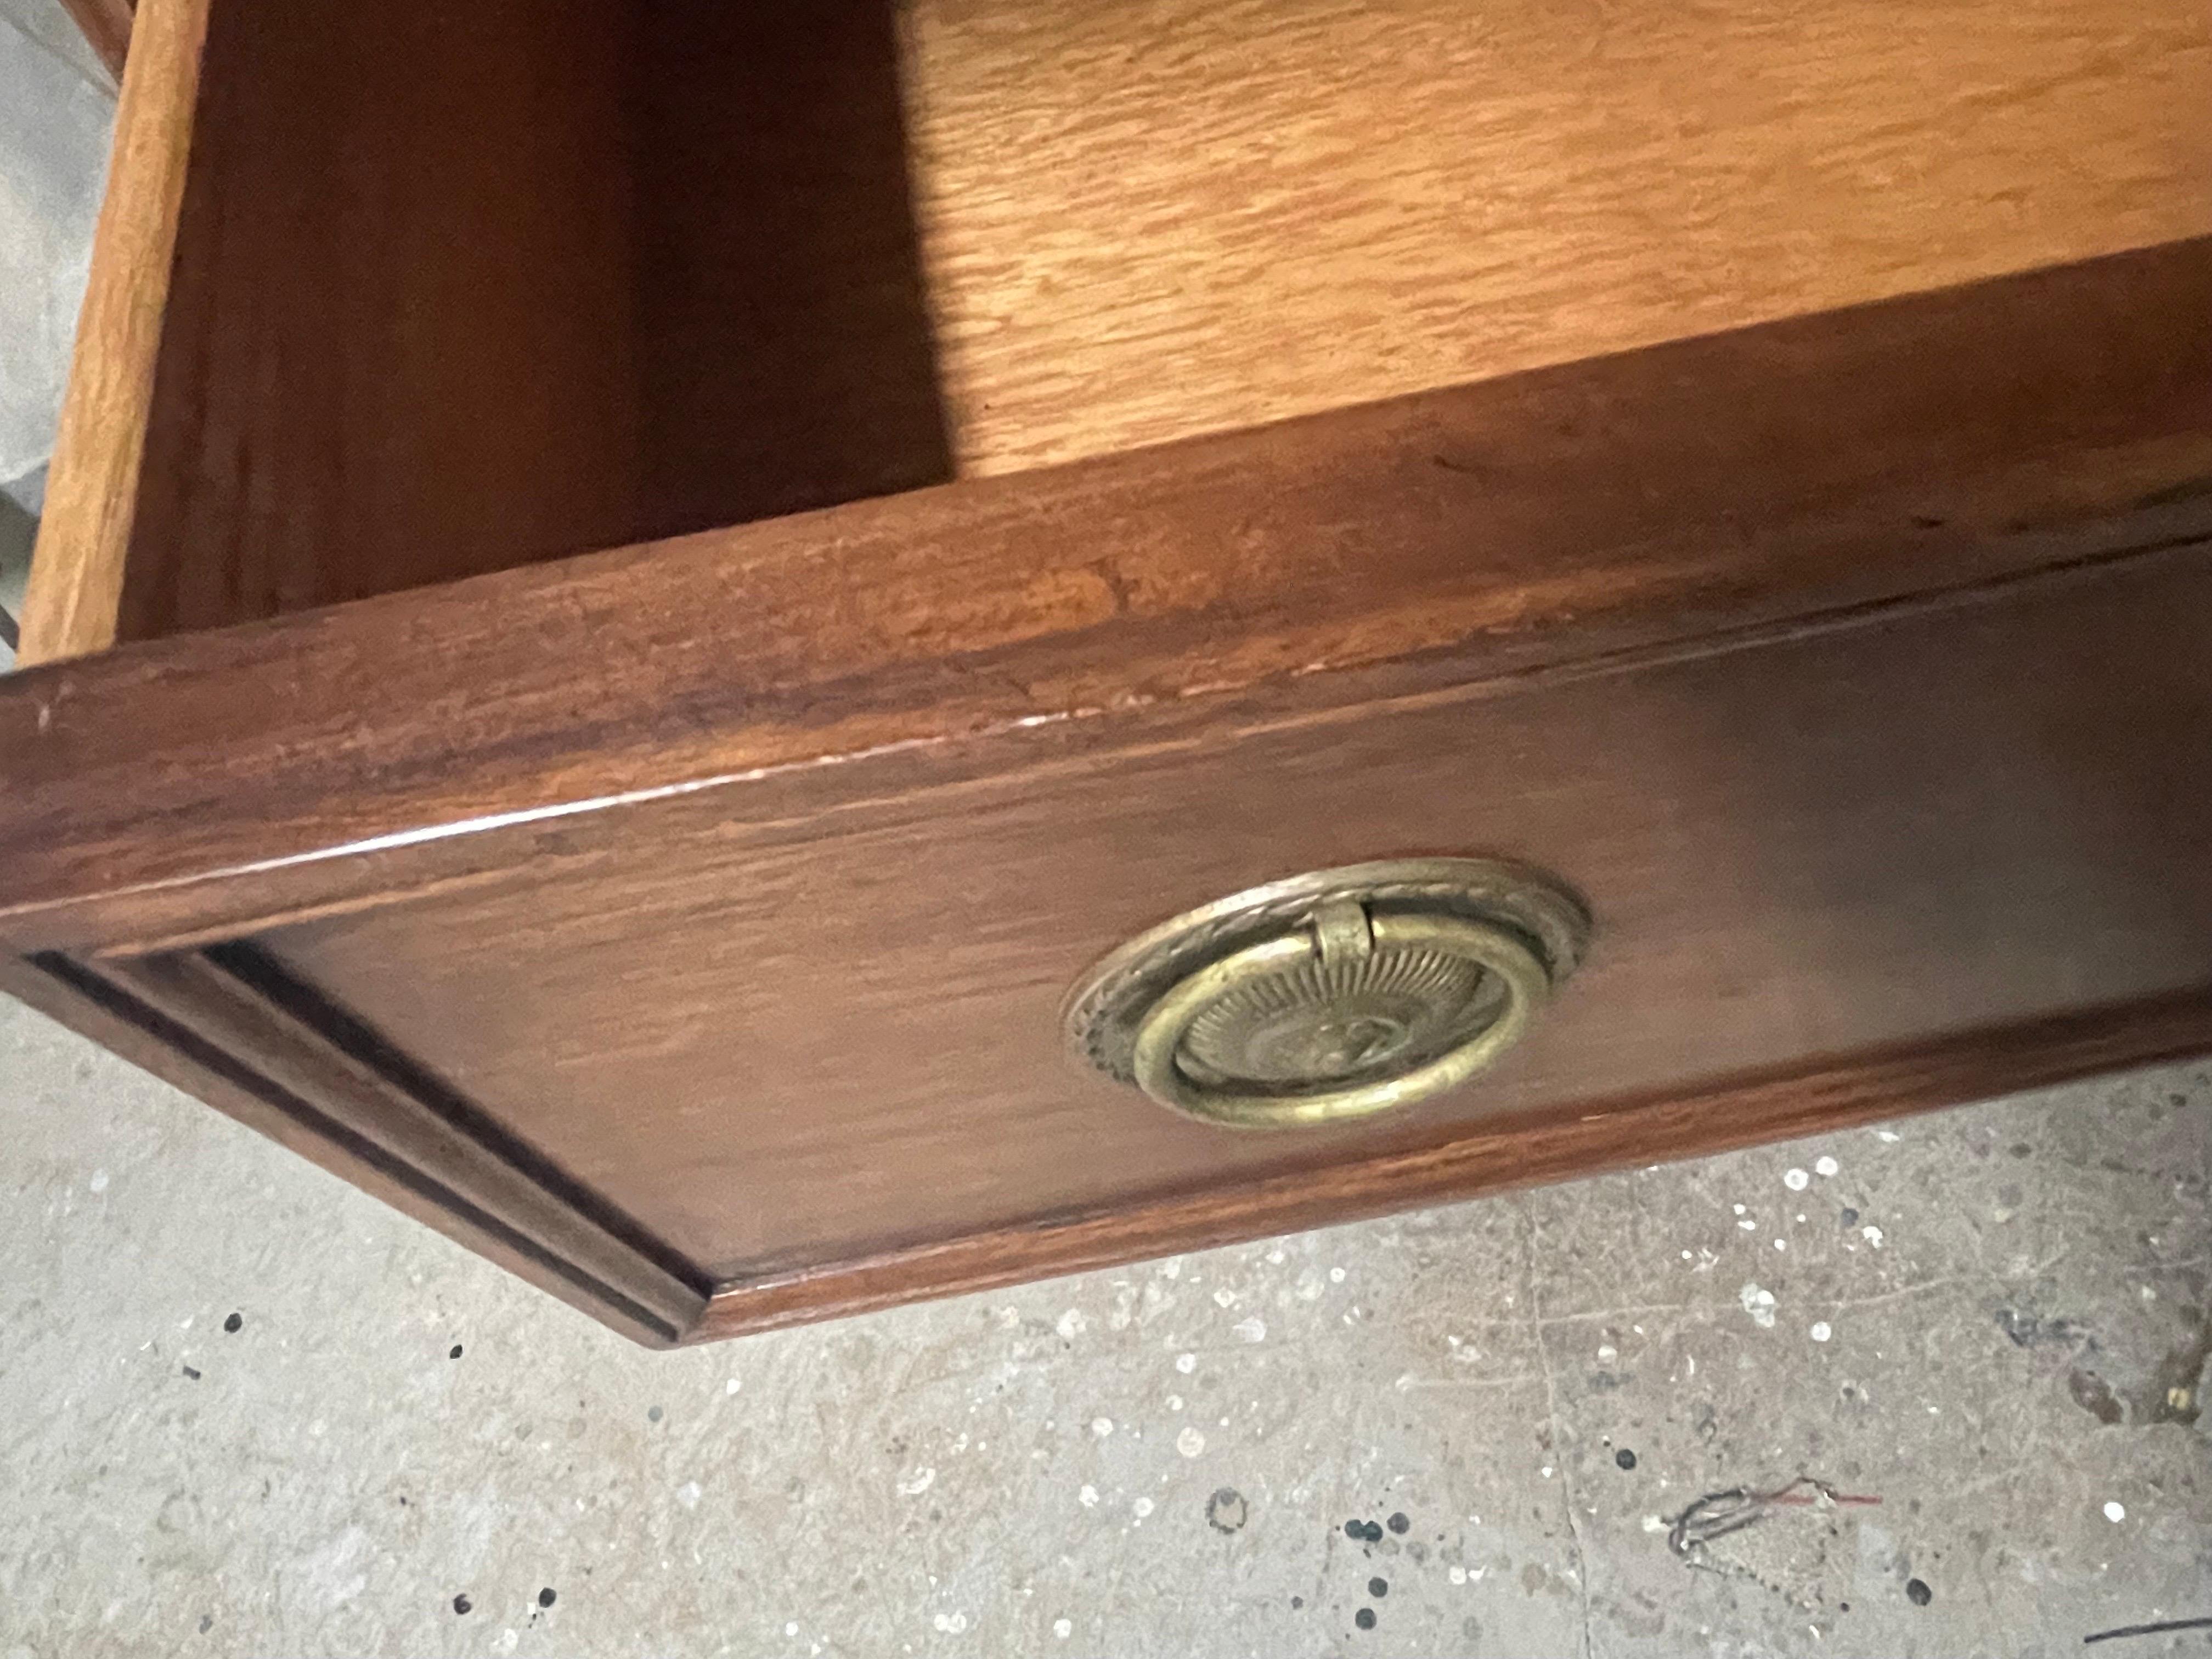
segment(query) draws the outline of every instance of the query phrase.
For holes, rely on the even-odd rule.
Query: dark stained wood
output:
[[[128,574],[160,349],[164,329],[210,0],[149,0],[118,101],[108,172],[27,590],[17,666],[96,652],[113,644]]]
[[[1060,767],[1006,766],[985,781],[909,793],[774,838],[679,799],[634,811],[623,842],[565,872],[526,868],[506,884],[270,930],[259,941],[287,969],[438,1069],[474,1105],[721,1281],[745,1279],[1434,1144],[1498,1115],[1538,1125],[1748,1073],[2212,988],[2212,793],[2202,788],[2203,733],[2212,718],[2212,538],[2193,547],[1906,615],[1877,614],[1785,640],[1558,683],[1443,695]],[[1243,1135],[1190,1122],[1068,1065],[1056,1021],[1061,995],[1096,956],[1170,915],[1271,878],[1368,858],[1436,853],[1502,856],[1552,870],[1583,893],[1597,924],[1589,961],[1531,1036],[1487,1079],[1431,1107],[1339,1130]]]
[[[1824,1132],[2212,1049],[2212,997],[2195,994],[2119,1009],[2092,1008],[2045,1020],[1728,1082],[1700,1091],[1615,1103],[1574,1119],[1489,1125],[1431,1147],[1357,1158],[1321,1170],[1249,1182],[1225,1190],[1159,1200],[1079,1218],[981,1233],[807,1271],[730,1284],[718,1292],[685,1340],[703,1342],[1315,1226]]]
[[[628,15],[613,0],[401,0],[365,7],[330,0],[265,6],[213,1],[118,636],[144,638],[399,588],[623,541],[634,522],[638,471],[627,181],[622,146]]]
[[[301,0],[275,6],[216,0],[198,88],[190,163],[117,635],[155,638],[939,481],[950,475],[906,179],[890,15],[885,0],[758,9],[697,0]]]
[[[1698,649],[1701,638],[2106,555],[2200,526],[2211,503],[2188,494],[2212,471],[2212,242],[2197,240],[2087,264],[1665,347],[1055,471],[959,484],[52,665],[0,684],[0,927],[24,946],[144,944],[479,875],[619,831],[637,800],[678,789],[720,817],[793,820],[921,781],[1133,744],[1191,741],[1243,724],[1632,652]]]
[[[730,4],[727,0],[641,0],[633,94],[637,303],[644,474],[635,539],[678,534],[939,483],[952,476],[909,188],[893,0],[805,0],[799,4]]]
[[[2212,7],[2122,0],[1824,0],[1562,6],[1543,0],[1392,0],[1371,5],[1261,0],[908,0],[907,27],[915,174],[960,465],[966,476],[1015,471],[2212,232]]]

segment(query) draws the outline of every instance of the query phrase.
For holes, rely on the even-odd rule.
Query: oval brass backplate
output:
[[[1591,927],[1586,908],[1559,882],[1524,867],[1492,860],[1440,858],[1380,861],[1318,872],[1251,889],[1182,915],[1126,944],[1093,966],[1072,991],[1061,1014],[1066,1039],[1079,1060],[1183,1114],[1229,1127],[1267,1127],[1339,1122],[1408,1105],[1464,1082],[1514,1042],[1583,956]]]

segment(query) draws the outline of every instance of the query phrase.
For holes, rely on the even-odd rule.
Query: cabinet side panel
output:
[[[628,100],[635,9],[625,0],[394,0],[371,7],[318,0],[278,6],[222,0],[209,25],[193,146],[119,628],[125,640],[167,635],[467,575],[629,540],[636,523],[637,429]]]

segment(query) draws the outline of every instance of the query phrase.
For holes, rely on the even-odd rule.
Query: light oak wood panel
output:
[[[408,0],[368,7],[309,0],[277,7],[212,0],[186,184],[118,634],[128,639],[190,631],[623,541],[635,522],[638,436],[629,234],[632,203],[622,131],[627,16],[607,0],[478,0],[452,6]]]
[[[2113,1008],[2105,1007],[1726,1080],[1707,1088],[1607,1103],[1606,1110],[1537,1122],[1473,1123],[1452,1139],[1411,1151],[1374,1151],[1329,1166],[840,1261],[826,1267],[748,1279],[720,1288],[685,1340],[693,1343],[886,1308],[922,1297],[977,1291],[1498,1191],[1750,1146],[2199,1054],[2212,1047],[2212,996],[2201,993]]]
[[[1560,4],[1510,0],[913,0],[906,39],[915,167],[956,453],[964,473],[1001,473],[2212,230],[2212,9],[2191,0],[1838,0],[1827,4]]]
[[[146,0],[118,100],[107,185],[96,228],[94,249],[25,605],[17,666],[100,651],[115,641],[137,515],[147,432],[167,310],[210,0]],[[88,6],[80,15],[95,44],[119,64],[126,33],[109,6]]]

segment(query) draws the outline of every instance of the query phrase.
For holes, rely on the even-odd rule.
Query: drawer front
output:
[[[212,953],[216,966],[392,1092],[427,1101],[720,1297],[702,1330],[725,1330],[1539,1176],[1757,1137],[1808,1106],[1864,1113],[1919,1099],[1895,1079],[1838,1105],[1838,1066],[1926,1068],[1936,1097],[2203,1038],[2191,999],[2212,982],[2212,798],[2200,785],[2212,700],[2212,555],[2184,548],[1774,636],[1085,754],[1038,741],[979,779],[920,781],[810,823],[738,822],[705,797],[679,796],[568,835],[506,877],[274,927]],[[1166,915],[1264,879],[1380,855],[1498,854],[1553,871],[1583,895],[1595,923],[1587,964],[1498,1068],[1446,1097],[1348,1127],[1243,1133],[1188,1121],[1070,1062],[1059,1022],[1066,989],[1098,955]]]
[[[1270,732],[1220,732],[1158,753],[1016,768],[974,785],[914,791],[796,841],[734,830],[675,803],[573,870],[275,930],[259,941],[278,964],[429,1066],[491,1116],[724,1281],[805,1267],[1431,1143],[1502,1118],[1537,1121],[1831,1056],[2212,984],[2212,793],[2201,786],[2212,710],[2212,571],[2196,562],[2106,583],[2055,582],[2031,594],[1553,685],[1354,710]],[[1498,1070],[1444,1099],[1351,1127],[1240,1133],[1189,1121],[1071,1064],[1061,1041],[1060,1000],[1094,957],[1174,912],[1301,870],[1407,854],[1497,854],[1553,871],[1583,894],[1595,923],[1587,963]]]
[[[2198,240],[1033,473],[962,483],[46,663],[0,684],[0,983],[642,1340],[694,1340],[1738,1143],[2212,1047],[2212,804],[2200,781],[2212,692],[2212,241]],[[1356,1122],[1244,1133],[1181,1116],[1068,1058],[1061,1003],[1092,963],[1164,919],[1276,879],[1381,858],[1505,859],[1548,873],[1589,912],[1588,958],[1516,1045],[1463,1088]]]

